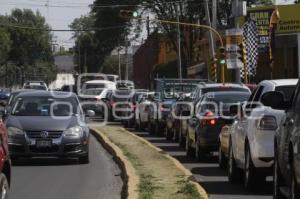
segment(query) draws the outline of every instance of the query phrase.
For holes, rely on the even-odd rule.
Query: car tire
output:
[[[89,154],[88,154],[86,155],[85,155],[81,157],[79,157],[79,163],[82,164],[88,164],[89,162]]]
[[[221,144],[219,144],[219,149],[218,160],[219,168],[224,169],[226,168],[227,164],[227,159],[223,151],[222,152]]]
[[[173,131],[174,132],[173,135],[173,140],[174,142],[178,142],[179,140],[179,133],[177,129],[176,131],[176,127]]]
[[[282,187],[283,178],[280,172],[278,160],[276,157],[278,156],[275,155],[274,162],[274,168],[273,172],[274,170],[273,181],[273,199],[283,199],[284,197],[280,190],[281,185]],[[276,148],[275,150],[275,154],[276,154]]]
[[[159,136],[161,133],[158,122],[155,122],[154,129],[154,134]]]
[[[187,135],[186,140],[186,147],[185,145],[186,149],[186,158],[190,159],[188,158],[194,158],[195,156],[195,149],[193,149],[190,145],[189,138]]]
[[[293,199],[299,199],[300,195],[300,191],[297,184],[296,179],[296,177],[293,171],[295,170],[293,169],[291,169],[291,175],[290,190],[290,197],[288,198]],[[293,168],[294,167],[292,163],[290,163],[290,168]]]
[[[148,123],[148,131],[150,135],[153,135],[154,131],[153,133],[153,126],[150,120]]]
[[[258,171],[255,167],[252,161],[250,147],[247,145],[246,144],[245,151],[245,155],[244,180],[244,186],[247,190],[251,191],[258,185],[259,185],[266,181],[265,180],[266,177],[258,172]]]
[[[9,183],[7,177],[6,178],[5,174],[1,173],[0,176],[0,198],[3,199],[8,199],[9,197]]]
[[[167,127],[165,129],[165,134],[166,140],[170,141],[171,139],[172,141],[172,134],[171,130]]]
[[[186,141],[182,134],[182,130],[180,130],[179,133],[179,142],[178,140],[179,144],[179,148],[180,147],[184,148],[185,147]]]
[[[236,163],[234,157],[233,150],[231,144],[229,146],[229,151],[228,164],[227,168],[228,172],[228,179],[230,183],[235,184],[240,182],[242,178],[242,173],[241,169],[239,169],[236,165]]]
[[[195,150],[195,157],[198,161],[202,161],[206,160],[207,156],[203,151],[197,142],[197,139],[195,145],[196,145]]]

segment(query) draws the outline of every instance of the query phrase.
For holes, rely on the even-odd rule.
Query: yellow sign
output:
[[[293,33],[300,32],[300,4],[294,4],[292,5],[284,5],[278,6],[278,8],[280,16],[279,22],[277,28],[277,33]]]

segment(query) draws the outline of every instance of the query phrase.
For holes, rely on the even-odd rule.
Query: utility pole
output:
[[[235,7],[235,12],[237,12],[233,14],[235,14],[235,28],[238,29],[239,27],[239,21],[237,15],[239,7],[239,0],[236,0],[233,2]],[[241,83],[240,69],[238,68],[236,69],[235,70],[235,79],[236,83]]]
[[[181,41],[180,26],[179,21],[180,23],[180,6],[178,1],[177,6],[177,23],[178,21],[177,28],[177,38],[178,42],[177,40],[178,44],[178,63],[179,75],[179,79],[182,80],[182,65],[181,50]]]
[[[120,48],[118,50],[118,70],[120,81],[122,79],[121,76],[121,61]]]
[[[126,63],[125,79],[125,80],[129,80],[128,79],[129,74],[128,76],[129,71],[128,66],[129,68],[129,64],[128,61],[129,63],[128,54],[128,40],[127,42],[128,38],[126,36],[126,44],[125,49]]]
[[[215,56],[215,48],[214,39],[213,35],[211,31],[208,32],[209,39],[210,55],[211,58],[214,58]],[[209,0],[205,0],[205,12],[207,24],[208,26],[212,27],[212,24],[210,19],[210,15],[208,1]],[[216,3],[215,0],[213,0],[215,5],[216,7]],[[217,81],[217,77],[216,79],[213,80]],[[216,9],[217,8],[213,9],[216,10]],[[216,23],[215,21],[214,23]]]

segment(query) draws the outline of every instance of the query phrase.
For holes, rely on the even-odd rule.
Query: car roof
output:
[[[37,90],[35,91],[22,92],[17,96],[22,97],[28,97],[32,96],[39,97],[51,97],[60,96],[61,99],[63,97],[61,96],[66,96],[66,98],[73,97],[77,96],[73,93],[60,91],[43,91]]]
[[[249,93],[241,91],[219,91],[215,92],[209,92],[204,94],[204,96],[213,95],[213,96],[228,95],[238,95],[236,94],[247,95],[247,93],[250,97],[251,93],[249,91]]]
[[[107,80],[92,80],[84,82],[88,84],[91,83],[89,84],[97,83],[95,84],[99,83],[102,83],[115,84],[114,82]]]
[[[271,84],[275,86],[282,86],[295,85],[297,84],[299,79],[278,79],[274,80],[265,80],[260,83],[261,84]]]

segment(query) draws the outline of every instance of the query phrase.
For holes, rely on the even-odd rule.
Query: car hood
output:
[[[52,131],[63,131],[71,127],[76,126],[79,124],[79,120],[77,116],[73,116],[66,118],[60,118],[58,119],[47,116],[11,116],[13,115],[9,116],[6,122],[6,127],[14,127],[27,131],[39,131],[43,130]]]

